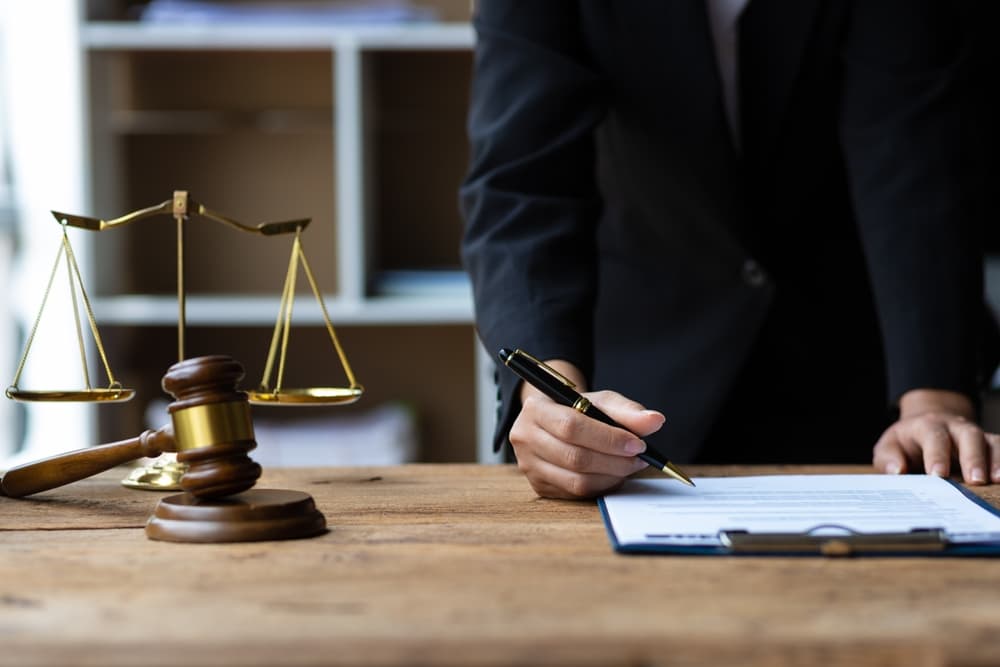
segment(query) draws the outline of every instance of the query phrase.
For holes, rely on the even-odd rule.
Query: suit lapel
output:
[[[654,2],[647,0],[609,0],[610,13],[616,26],[614,33],[618,42],[609,45],[622,76],[641,82],[650,108],[662,107],[666,118],[699,146],[707,161],[716,164],[726,161],[718,151],[732,151],[731,143],[725,140],[727,128],[705,0],[669,0]]]
[[[707,132],[704,142],[707,158],[718,164],[734,168],[739,162],[727,121],[713,39],[705,0],[671,0],[660,4],[669,15],[666,24],[672,28],[670,38],[675,52],[666,65],[674,71],[666,80],[688,80],[683,89],[688,92],[682,103],[689,107],[690,118],[696,120],[687,127],[703,127]]]
[[[766,160],[774,150],[797,77],[801,69],[804,53],[823,0],[751,0],[740,21],[740,78],[741,118],[744,152]]]
[[[712,35],[705,0],[669,0],[661,2],[642,0],[629,14],[641,24],[634,28],[647,36],[645,42],[659,45],[642,66],[650,68],[647,81],[658,88],[655,95],[676,133],[673,138],[689,161],[688,169],[703,175],[702,185],[715,192],[702,203],[715,211],[711,217],[720,220],[730,220],[739,215],[741,183],[739,156],[734,146],[726,117]]]

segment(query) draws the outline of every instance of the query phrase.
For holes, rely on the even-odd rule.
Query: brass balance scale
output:
[[[313,273],[304,252],[301,236],[310,219],[262,223],[255,226],[247,225],[213,211],[191,199],[187,191],[175,191],[172,198],[157,205],[131,212],[115,219],[104,220],[52,211],[63,228],[58,251],[41,304],[10,387],[5,392],[9,398],[21,401],[125,402],[133,398],[136,391],[124,387],[116,380],[109,363],[96,321],[67,232],[67,227],[102,232],[158,215],[170,215],[175,219],[177,234],[178,366],[185,362],[186,304],[184,278],[184,229],[191,215],[195,215],[220,223],[242,232],[267,236],[294,234],[289,262],[263,375],[257,389],[244,393],[250,404],[273,405],[340,405],[352,403],[360,398],[364,388],[357,382],[331,321]],[[69,276],[71,298],[85,386],[81,389],[35,390],[19,388],[19,383],[56,276],[63,263]],[[300,264],[319,306],[330,340],[349,383],[348,387],[322,387],[290,388],[283,385],[298,270]],[[148,466],[136,468],[122,483],[130,488],[159,490],[178,490],[189,465],[171,459],[166,455]],[[80,300],[83,305],[97,351],[107,377],[107,387],[93,387],[89,371],[80,314]],[[201,425],[209,430],[226,430],[229,426]],[[252,426],[247,426],[249,436],[252,441]]]

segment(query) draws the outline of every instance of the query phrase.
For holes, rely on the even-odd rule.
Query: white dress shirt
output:
[[[726,115],[735,146],[739,148],[741,144],[739,110],[739,69],[738,54],[739,50],[738,29],[739,18],[750,0],[706,0],[710,25],[714,42],[717,64],[721,81],[723,98]]]

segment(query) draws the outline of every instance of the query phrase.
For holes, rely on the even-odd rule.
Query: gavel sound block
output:
[[[155,431],[148,431],[132,439],[71,452],[9,470],[0,483],[6,496],[20,497],[73,482],[143,456],[157,456],[164,451],[177,453],[177,460],[190,466],[179,482],[186,493],[161,498],[147,524],[145,533],[150,539],[180,542],[233,542],[290,539],[315,536],[326,531],[326,521],[309,494],[297,491],[252,488],[261,474],[261,467],[246,454],[256,446],[247,395],[236,388],[245,373],[241,365],[229,356],[215,355],[184,360],[170,367],[161,384],[176,400],[168,406],[172,424]]]

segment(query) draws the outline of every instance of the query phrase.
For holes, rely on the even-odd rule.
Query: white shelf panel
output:
[[[247,130],[264,133],[305,132],[328,134],[333,131],[333,110],[316,109],[273,109],[251,112],[176,109],[172,110],[126,109],[116,109],[109,115],[109,125],[114,131],[123,134],[211,134]]]
[[[296,50],[354,48],[377,50],[412,50],[471,49],[474,43],[474,32],[470,25],[463,23],[416,24],[381,26],[349,26],[339,27],[312,25],[280,26],[255,26],[216,24],[202,25],[183,25],[147,24],[136,22],[91,22],[83,25],[81,35],[82,47],[97,50],[191,50],[255,49]]]
[[[416,325],[471,324],[474,319],[471,297],[429,298],[378,297],[357,301],[347,301],[325,296],[324,301],[334,326],[347,325]],[[186,301],[186,318],[189,326],[273,326],[278,313],[279,297],[188,295]],[[94,298],[93,304],[98,325],[140,326],[176,326],[178,314],[176,298],[172,296],[120,296]],[[321,325],[323,321],[320,308],[311,294],[299,294],[296,299],[292,319],[292,325]]]
[[[985,277],[985,286],[986,296],[988,301],[996,313],[1000,318],[1000,254],[986,256],[984,267]]]

